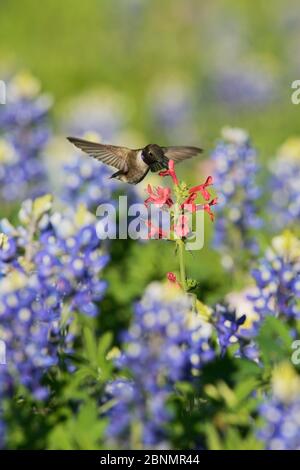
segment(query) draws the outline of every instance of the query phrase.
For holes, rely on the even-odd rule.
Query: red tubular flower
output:
[[[197,193],[193,193],[188,196],[188,198],[181,204],[180,208],[184,210],[188,210],[190,212],[195,212],[197,209],[197,204],[194,203],[194,202],[197,197]]]
[[[168,238],[168,234],[159,227],[153,225],[151,221],[145,221],[146,226],[149,228],[148,234],[148,238],[155,238],[157,235],[159,239],[166,238],[166,239]]]
[[[176,285],[177,287],[181,288],[181,286],[177,279],[176,275],[174,273],[170,272],[167,273],[167,278],[171,283]]]
[[[209,200],[211,196],[209,192],[208,192],[206,188],[209,186],[211,186],[213,184],[213,180],[212,176],[208,176],[204,184],[193,187],[189,190],[189,193],[192,194],[200,192],[202,196],[203,196],[205,200]]]
[[[208,203],[203,205],[202,208],[203,210],[209,214],[211,220],[214,221],[214,215],[212,211],[211,210],[211,206],[216,205],[217,203],[217,198],[215,198]]]
[[[174,226],[174,230],[177,236],[181,238],[186,236],[190,231],[188,223],[188,217],[185,215],[179,215],[177,222],[178,223]]]
[[[159,172],[159,176],[171,176],[172,179],[175,185],[177,185],[179,184],[178,179],[176,175],[174,167],[175,167],[174,161],[173,160],[169,160],[169,166],[168,170],[166,170]]]
[[[208,212],[213,221],[213,215],[210,210],[210,206],[216,204],[217,199],[212,200],[211,202],[203,205],[198,205],[194,203],[194,202],[199,192],[207,202],[211,198],[210,194],[206,188],[213,184],[213,178],[210,176],[208,176],[204,184],[193,187],[189,190],[189,195],[187,199],[181,204],[181,209],[185,209],[191,212],[195,212],[199,209],[202,209]]]
[[[159,206],[163,206],[165,203],[169,207],[173,206],[173,202],[170,196],[171,194],[171,189],[167,187],[168,188],[164,188],[159,186],[155,188],[152,189],[151,185],[149,184],[148,183],[147,191],[149,195],[149,196],[144,202],[144,203],[147,208],[149,204],[152,203]]]
[[[167,278],[170,282],[175,283],[177,280],[176,275],[174,273],[170,272],[167,273]]]

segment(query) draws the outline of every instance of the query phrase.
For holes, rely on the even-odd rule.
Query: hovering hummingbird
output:
[[[130,184],[136,184],[142,181],[150,170],[154,172],[164,169],[168,169],[169,159],[177,163],[201,153],[202,149],[190,146],[178,146],[162,147],[156,144],[151,144],[139,149],[131,149],[124,147],[97,143],[74,137],[67,137],[68,140],[90,156],[104,163],[113,167],[118,170],[111,177]]]

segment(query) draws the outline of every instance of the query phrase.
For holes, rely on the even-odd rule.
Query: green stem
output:
[[[184,251],[185,245],[184,247],[184,242],[180,239],[181,240],[177,240],[178,252],[179,259],[180,273],[181,284],[184,291],[187,291],[186,278],[186,274],[184,256]]]

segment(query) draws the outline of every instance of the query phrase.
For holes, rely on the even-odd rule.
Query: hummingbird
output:
[[[169,159],[177,163],[197,155],[203,151],[200,148],[191,146],[175,146],[163,147],[156,144],[151,144],[147,145],[143,148],[136,149],[106,144],[102,144],[85,140],[80,138],[72,137],[66,137],[70,142],[90,156],[118,170],[112,174],[110,178],[115,178],[123,182],[131,184],[138,184],[145,178],[149,171],[155,172],[168,168]]]

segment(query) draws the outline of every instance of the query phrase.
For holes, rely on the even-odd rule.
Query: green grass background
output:
[[[298,133],[300,109],[290,103],[291,82],[297,78],[297,68],[291,66],[291,52],[288,41],[294,42],[296,25],[290,28],[284,17],[290,17],[296,21],[299,16],[299,2],[291,0],[254,1],[240,0],[218,0],[211,2],[196,0],[139,0],[144,5],[144,13],[128,9],[128,0],[88,0],[84,2],[77,0],[45,0],[41,3],[34,0],[0,0],[0,64],[7,66],[26,67],[40,78],[45,89],[54,94],[56,100],[55,115],[59,114],[60,107],[66,98],[101,85],[108,85],[130,97],[134,107],[132,126],[141,131],[152,141],[157,137],[149,131],[143,107],[145,94],[153,79],[164,74],[184,75],[200,93],[205,93],[204,79],[209,82],[211,73],[210,64],[216,60],[216,48],[230,32],[239,33],[245,50],[239,60],[258,54],[265,62],[271,64],[280,80],[282,92],[274,104],[258,110],[241,109],[233,111],[226,109],[216,101],[214,96],[207,96],[199,112],[197,125],[206,149],[210,149],[222,125],[227,124],[247,127],[264,157],[268,156],[288,135]]]

